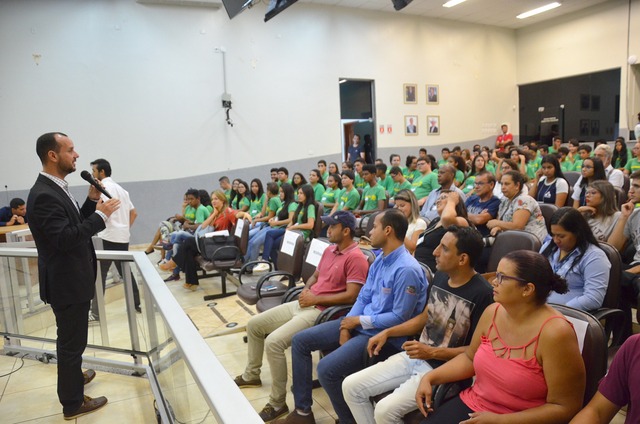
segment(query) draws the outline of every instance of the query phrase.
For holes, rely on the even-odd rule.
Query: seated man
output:
[[[260,370],[262,363],[263,351],[265,351],[272,375],[272,386],[269,401],[258,415],[267,423],[289,412],[285,402],[287,377],[287,366],[284,352],[291,344],[291,339],[296,333],[312,326],[320,313],[326,306],[353,303],[366,279],[368,268],[367,260],[353,239],[356,224],[354,215],[346,211],[338,211],[331,216],[322,216],[323,221],[329,226],[328,233],[329,241],[334,244],[325,250],[315,272],[306,283],[297,301],[289,302],[268,310],[252,318],[247,324],[248,346],[248,362],[244,372],[234,380],[239,387],[261,387]]]
[[[393,199],[401,190],[406,189],[411,190],[411,183],[404,177],[401,167],[395,166],[390,169],[389,175],[392,179],[394,181],[393,190],[389,192],[390,200],[390,207],[394,205]]]
[[[377,183],[376,170],[375,165],[368,164],[363,166],[362,176],[366,184],[367,184],[363,191],[359,206],[353,213],[357,215],[364,215],[372,213],[379,210],[384,210],[384,206],[386,198],[385,189]]]
[[[430,222],[438,216],[436,202],[442,190],[456,191],[459,195],[462,201],[466,201],[466,196],[455,184],[455,179],[456,169],[451,165],[443,165],[438,170],[437,181],[440,186],[440,188],[431,191],[420,211],[420,215],[428,221],[426,222]]]
[[[404,247],[404,240],[408,222],[399,209],[389,209],[375,216],[374,226],[370,235],[372,247],[383,249],[370,268],[366,283],[360,293],[354,306],[344,319],[327,322],[303,331],[294,336],[292,342],[293,393],[296,409],[284,419],[277,420],[273,423],[315,423],[312,411],[312,351],[333,351],[321,359],[318,365],[318,379],[327,393],[342,424],[354,423],[354,419],[342,396],[342,382],[345,377],[364,368],[363,353],[370,337],[387,328],[393,327],[418,315],[425,307],[427,282],[423,269]],[[381,356],[399,350],[406,337],[390,339],[391,348],[381,352]]]
[[[613,165],[611,163],[613,155],[612,148],[606,144],[602,144],[595,148],[594,152],[594,156],[602,161],[608,181],[615,187],[622,188],[624,184],[624,176],[623,172],[618,169],[614,169]]]
[[[625,424],[631,424],[640,422],[640,411],[638,407],[640,403],[640,333],[630,337],[617,352],[611,364],[607,374],[600,382],[598,391],[587,405],[572,420],[569,424],[604,424],[610,422],[621,408],[628,404]]]
[[[431,192],[439,187],[437,179],[437,173],[432,171],[432,164],[430,158],[419,158],[417,161],[417,168],[420,174],[413,179],[413,180],[411,189],[414,193],[418,201],[418,206],[422,207],[426,201],[428,196]]]
[[[463,352],[470,342],[477,323],[486,307],[493,302],[493,290],[489,283],[474,270],[474,265],[483,248],[482,237],[478,231],[470,227],[450,226],[434,253],[438,269],[429,287],[427,306],[421,314],[408,321],[382,331],[370,339],[367,348],[370,356],[377,355],[390,337],[411,336],[421,332],[420,341],[407,341],[402,346],[404,351],[372,366],[349,376],[344,380],[342,388],[346,401],[357,424],[401,423],[405,414],[417,409],[415,394],[422,376],[444,362]],[[375,410],[369,398],[391,390],[395,391],[376,404]]]
[[[640,171],[636,171],[630,175],[630,187],[628,193],[628,202],[621,206],[621,213],[617,222],[608,239],[608,243],[612,244],[622,255],[627,243],[631,243],[633,248],[635,248],[635,253],[630,263],[622,265],[624,269],[621,281],[621,286],[622,292],[620,297],[621,303],[619,307],[625,312],[625,323],[624,336],[632,335],[631,307],[637,307],[640,299],[640,208],[636,208],[635,205],[640,202]]]
[[[24,200],[20,198],[14,198],[10,200],[10,205],[5,207],[0,208],[0,226],[9,226],[27,224],[26,209],[26,205]]]

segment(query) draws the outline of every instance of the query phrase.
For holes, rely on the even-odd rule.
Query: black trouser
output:
[[[187,284],[200,285],[197,277],[197,272],[198,266],[195,259],[200,253],[197,247],[196,238],[187,238],[181,245],[176,255],[172,258],[177,265],[185,274],[185,281]]]
[[[638,313],[640,316],[640,276],[623,270],[621,278],[621,282],[619,302],[619,308],[623,310],[624,314],[624,322],[623,333],[621,342],[622,342],[632,335],[632,308],[638,308]],[[636,265],[630,265],[622,264],[627,269]]]
[[[88,314],[90,301],[77,304],[65,305],[51,305],[56,319],[57,331],[57,339],[56,343],[58,376],[57,381],[57,391],[59,400],[63,407],[63,413],[72,415],[84,402],[84,379],[81,367],[82,363],[82,355],[87,345],[88,329]]]
[[[446,424],[457,423],[469,419],[469,414],[473,412],[460,398],[460,396],[458,395],[437,408],[434,408],[434,411],[428,415],[426,419],[421,422],[421,424]]]
[[[116,268],[122,277],[125,278],[122,267],[122,261],[100,260],[100,266],[101,270],[103,294],[104,294],[107,275],[112,263],[115,263]],[[128,251],[128,243],[118,243],[109,241],[103,239],[103,250],[112,251]],[[131,272],[132,282],[132,288],[134,300],[134,305],[136,308],[140,308],[140,298],[139,291],[134,274]],[[94,316],[99,317],[99,312],[97,302],[97,294],[93,300],[91,306],[91,312]]]

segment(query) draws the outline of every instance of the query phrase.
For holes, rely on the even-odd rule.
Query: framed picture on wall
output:
[[[418,127],[418,116],[416,115],[405,115],[404,119],[405,123],[405,135],[416,136],[418,135],[419,128]]]
[[[439,115],[431,115],[427,116],[427,121],[428,129],[427,131],[428,135],[439,135],[440,133],[440,119]]]
[[[427,104],[438,104],[439,102],[439,86],[437,85],[428,85],[426,86],[427,96]]]
[[[580,110],[590,110],[590,96],[587,94],[581,94],[580,97]]]
[[[598,95],[592,95],[591,98],[591,110],[594,111],[599,111],[600,109],[600,96]]]
[[[416,104],[417,102],[417,84],[405,84],[403,85],[403,89],[404,103],[407,104]]]
[[[591,136],[599,136],[600,134],[600,127],[599,120],[591,120]]]
[[[590,132],[590,120],[588,119],[580,119],[580,136],[589,136]]]

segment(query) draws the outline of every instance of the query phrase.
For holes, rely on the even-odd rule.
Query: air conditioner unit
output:
[[[136,0],[136,2],[140,4],[153,5],[185,6],[190,7],[204,7],[209,8],[218,9],[222,7],[222,2],[219,0]]]

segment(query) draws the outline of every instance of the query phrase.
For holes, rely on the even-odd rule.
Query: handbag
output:
[[[198,249],[204,258],[210,261],[216,261],[235,260],[239,257],[240,252],[236,245],[235,235],[229,235],[196,236],[198,237],[196,238]]]

